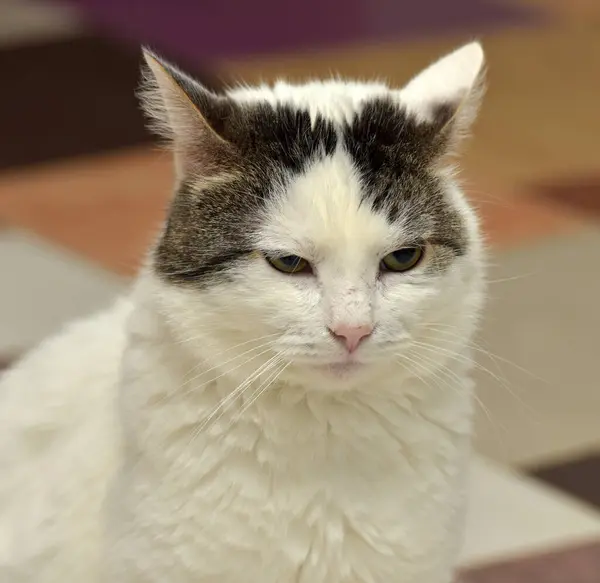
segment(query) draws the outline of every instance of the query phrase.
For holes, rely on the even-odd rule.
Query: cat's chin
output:
[[[347,377],[365,372],[373,363],[351,356],[342,356],[338,358],[334,357],[329,360],[320,358],[313,360],[310,358],[300,358],[295,361],[297,368],[306,373],[310,372],[325,375],[339,377]]]
[[[297,363],[286,371],[286,379],[293,384],[312,390],[338,391],[353,390],[370,387],[379,382],[382,377],[389,377],[389,369],[383,362],[364,362],[356,360],[342,360],[338,361],[309,363],[305,362]]]
[[[315,366],[316,369],[324,374],[331,375],[335,377],[344,378],[355,375],[364,370],[366,365],[364,363],[353,361],[341,361],[339,362],[335,362],[324,364],[319,364]]]

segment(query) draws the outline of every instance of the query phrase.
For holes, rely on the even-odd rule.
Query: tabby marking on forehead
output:
[[[244,105],[224,133],[225,137],[235,135],[240,157],[238,172],[223,182],[199,180],[184,182],[175,198],[165,233],[156,253],[156,270],[173,281],[183,280],[208,283],[240,265],[239,261],[254,250],[255,233],[264,217],[265,204],[272,197],[281,195],[297,175],[311,171],[311,165],[324,157],[339,157],[348,153],[361,185],[362,199],[376,212],[383,212],[392,223],[402,217],[417,238],[423,231],[461,253],[466,244],[458,215],[445,201],[439,179],[427,169],[431,145],[428,128],[420,126],[401,109],[385,100],[378,100],[365,105],[350,124],[336,124],[319,117],[313,123],[307,111],[295,111],[289,106],[262,104]],[[323,188],[319,196],[328,197],[327,189]],[[346,172],[341,162],[337,166],[339,172]]]

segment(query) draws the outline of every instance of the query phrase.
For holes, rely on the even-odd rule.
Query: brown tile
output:
[[[77,160],[0,175],[0,221],[30,230],[78,253],[108,269],[126,275],[132,274],[162,222],[172,186],[170,155],[148,148]]]
[[[141,57],[139,48],[91,36],[73,36],[65,39],[5,47],[0,50],[0,68],[4,80],[0,94],[0,169],[85,154],[100,152],[147,142],[151,139],[144,127],[144,120],[134,93],[139,83]],[[211,86],[215,85],[213,78],[199,73],[200,78]]]
[[[465,573],[460,583],[600,583],[600,542],[584,546],[547,554],[517,559],[512,561],[476,569]]]
[[[8,368],[14,360],[15,359],[6,355],[0,355],[0,373]]]
[[[567,212],[540,201],[527,199],[523,196],[515,195],[514,190],[507,187],[493,190],[484,188],[478,188],[467,185],[466,190],[471,200],[478,210],[482,223],[482,229],[489,244],[495,248],[503,248],[526,244],[541,238],[552,236],[573,229],[578,229],[581,222]]]
[[[599,451],[579,458],[556,463],[535,469],[531,473],[537,478],[578,498],[596,506],[600,507],[600,447]],[[600,580],[600,568],[599,570],[599,582]]]
[[[138,83],[140,58],[138,51],[101,39],[75,36],[70,38],[20,46],[10,46],[0,51],[0,68],[8,82],[4,83],[0,95],[0,124],[2,131],[0,142],[0,168],[3,168],[93,152],[139,143],[148,139],[133,91]]]
[[[535,197],[541,200],[546,200],[553,204],[556,204],[587,216],[591,216],[600,219],[600,174],[592,176],[573,178],[569,180],[563,179],[536,185],[532,190]]]

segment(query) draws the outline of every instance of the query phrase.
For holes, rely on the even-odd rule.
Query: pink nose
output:
[[[360,325],[356,326],[344,324],[341,324],[330,328],[333,335],[341,340],[345,343],[347,350],[351,353],[355,351],[363,339],[371,335],[373,329],[373,325]]]

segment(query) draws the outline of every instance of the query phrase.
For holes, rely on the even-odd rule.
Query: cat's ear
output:
[[[428,127],[430,135],[439,148],[438,154],[451,153],[462,136],[467,133],[477,114],[484,91],[484,75],[485,61],[483,49],[477,41],[462,47],[436,61],[412,79],[399,93],[401,103],[420,123]]]
[[[139,93],[144,110],[149,118],[152,129],[168,141],[174,151],[176,170],[180,178],[190,175],[203,176],[212,176],[230,171],[233,166],[237,148],[227,139],[225,129],[228,118],[233,114],[234,104],[226,97],[217,95],[207,89],[188,75],[147,49],[142,49],[146,66],[143,70],[143,83]]]

